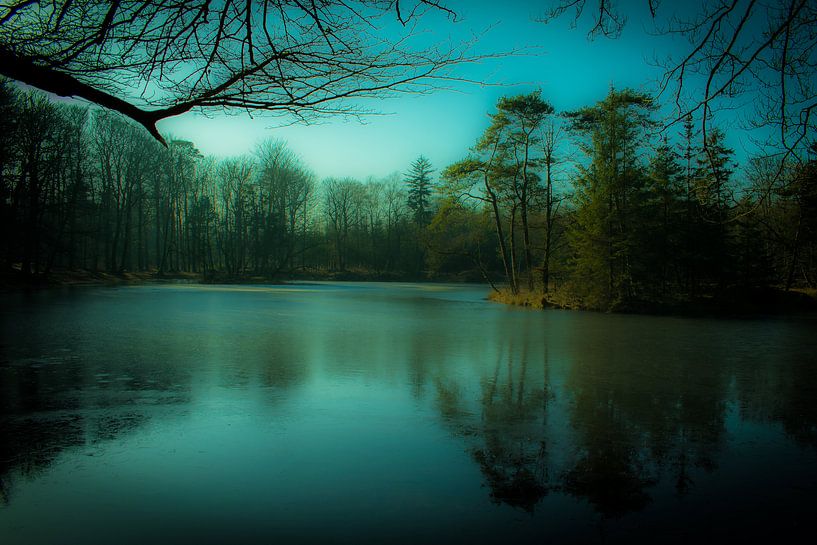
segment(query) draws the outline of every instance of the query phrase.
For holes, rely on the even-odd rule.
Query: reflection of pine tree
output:
[[[409,171],[406,176],[406,182],[409,186],[408,195],[408,205],[413,214],[416,225],[423,226],[428,225],[430,218],[430,198],[432,190],[432,182],[431,175],[433,172],[430,161],[422,155],[418,159],[413,162]]]

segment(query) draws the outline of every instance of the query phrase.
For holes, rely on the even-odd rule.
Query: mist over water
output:
[[[165,285],[44,291],[4,295],[0,343],[0,539],[4,545],[50,543],[345,543],[648,542],[677,542],[740,537],[785,539],[804,532],[817,513],[817,324],[813,318],[722,320],[667,318],[511,308],[486,302],[488,287],[430,284],[306,283],[272,287]]]

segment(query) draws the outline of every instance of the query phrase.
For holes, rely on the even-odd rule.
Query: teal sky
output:
[[[572,29],[569,16],[546,25],[534,19],[544,13],[549,2],[506,0],[502,2],[449,2],[461,17],[455,24],[437,15],[423,20],[423,29],[433,38],[441,41],[467,39],[488,29],[476,46],[476,54],[528,48],[528,53],[460,67],[457,76],[484,81],[486,86],[457,84],[457,90],[441,90],[422,95],[403,95],[385,100],[360,102],[362,106],[385,114],[368,117],[363,121],[328,118],[319,124],[291,126],[286,118],[255,116],[251,119],[246,114],[205,116],[193,113],[162,121],[159,126],[161,131],[174,137],[194,141],[204,154],[227,157],[251,152],[257,142],[266,138],[282,138],[297,152],[320,178],[329,176],[380,177],[397,171],[405,172],[416,157],[422,154],[428,157],[438,171],[465,155],[488,123],[487,115],[500,96],[529,92],[538,87],[559,112],[591,104],[603,97],[611,85],[651,90],[661,71],[647,62],[657,55],[663,56],[686,44],[650,35],[646,31],[649,15],[645,0],[620,1],[620,10],[628,15],[628,23],[622,36],[614,41],[603,37],[588,41],[589,18]]]

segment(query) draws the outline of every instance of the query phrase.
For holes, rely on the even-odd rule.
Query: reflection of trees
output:
[[[63,451],[117,439],[140,428],[149,420],[148,409],[158,403],[178,403],[188,399],[186,389],[181,392],[178,372],[169,371],[167,366],[157,365],[148,357],[143,358],[144,365],[122,365],[123,361],[131,362],[133,354],[124,354],[123,360],[82,361],[70,352],[32,358],[19,358],[0,367],[0,500],[6,504],[10,500],[15,476],[32,477],[50,466]],[[4,350],[0,349],[0,360],[10,360]],[[151,344],[140,348],[149,351]],[[114,380],[127,376],[127,381]]]
[[[543,388],[526,387],[528,371],[527,348],[526,344],[519,362],[514,361],[513,351],[509,351],[505,367],[506,375],[504,381],[500,376],[502,369],[501,360],[497,361],[494,376],[482,384],[482,417],[484,433],[484,445],[475,449],[473,454],[488,482],[493,500],[531,511],[536,503],[547,493],[547,443],[542,437],[547,400]],[[515,362],[519,368],[515,369]]]
[[[715,471],[724,438],[727,399],[730,392],[730,362],[723,343],[712,337],[689,343],[691,333],[667,328],[642,339],[633,336],[642,333],[638,325],[607,316],[584,316],[590,326],[567,335],[542,333],[534,327],[522,326],[497,336],[498,352],[473,354],[474,358],[495,358],[495,365],[483,369],[479,391],[468,390],[468,381],[458,381],[450,376],[437,378],[437,404],[443,418],[467,444],[484,477],[494,501],[531,511],[548,492],[559,492],[586,499],[604,516],[618,516],[644,508],[651,500],[650,489],[662,479],[682,494],[688,491],[700,470]],[[593,320],[605,322],[602,327],[594,327]]]
[[[800,445],[817,449],[817,361],[817,341],[813,334],[813,324],[806,323],[781,331],[770,330],[766,336],[786,334],[786,338],[779,340],[780,348],[773,353],[765,354],[749,344],[746,351],[760,355],[743,361],[736,374],[736,387],[741,417],[768,424],[779,423],[787,435]]]
[[[512,342],[506,354],[499,351],[492,375],[482,380],[477,406],[470,408],[457,385],[441,380],[437,382],[438,405],[443,416],[459,434],[476,442],[471,448],[472,456],[479,466],[489,487],[492,500],[532,512],[536,504],[547,494],[550,487],[548,465],[548,446],[545,436],[549,395],[547,391],[547,368],[537,376],[530,368],[527,342],[517,351]]]
[[[14,322],[0,314],[0,339],[13,341],[0,343],[0,502],[7,503],[13,494],[14,479],[33,477],[48,468],[64,452],[119,440],[141,429],[152,420],[191,402],[195,387],[260,388],[260,396],[269,403],[278,402],[282,397],[266,395],[269,388],[285,390],[303,382],[308,373],[304,351],[312,340],[305,331],[272,331],[261,319],[240,328],[207,313],[185,313],[183,301],[172,312],[151,314],[150,305],[134,308],[134,312],[119,316],[114,324],[108,315],[112,307],[95,307],[91,296],[73,306],[43,308]],[[9,316],[18,307],[9,304]]]
[[[146,415],[130,412],[121,414],[75,413],[59,414],[46,418],[29,418],[15,419],[5,415],[0,416],[0,503],[8,504],[12,494],[14,475],[32,477],[50,466],[62,451],[67,449],[94,444],[115,439],[120,436],[138,429],[147,419]]]
[[[6,420],[5,415],[0,421],[0,501],[5,504],[9,503],[12,486],[12,474],[16,469],[23,475],[31,475],[48,466],[62,449],[72,446],[82,445],[84,441],[84,433],[82,423],[78,416],[44,422],[27,419],[15,422]]]
[[[586,498],[604,515],[619,515],[643,508],[650,500],[645,488],[654,483],[654,477],[650,474],[649,461],[645,451],[639,448],[638,431],[632,424],[615,399],[617,392],[603,384],[583,385],[574,399],[572,421],[578,444],[578,453],[572,467],[563,474],[563,489],[570,494]],[[592,376],[583,373],[583,377]]]
[[[684,493],[693,485],[692,470],[698,468],[713,470],[724,432],[725,398],[728,392],[727,365],[721,350],[722,344],[715,339],[698,339],[699,343],[688,343],[695,335],[674,329],[659,330],[645,337],[637,324],[630,321],[594,317],[606,323],[590,337],[583,335],[574,345],[575,362],[570,369],[566,386],[572,396],[572,423],[578,444],[578,459],[565,475],[565,491],[588,498],[602,514],[614,516],[641,509],[651,501],[648,489],[664,476],[672,481],[678,493]]]

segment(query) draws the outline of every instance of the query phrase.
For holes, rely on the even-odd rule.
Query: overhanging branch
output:
[[[28,58],[18,56],[0,47],[0,74],[7,77],[59,96],[81,98],[104,107],[118,112],[134,120],[144,127],[153,137],[166,146],[166,142],[157,129],[156,124],[159,120],[182,112],[170,113],[166,110],[158,110],[150,111],[141,109],[126,101],[85,83],[72,76],[53,69],[38,65]]]

